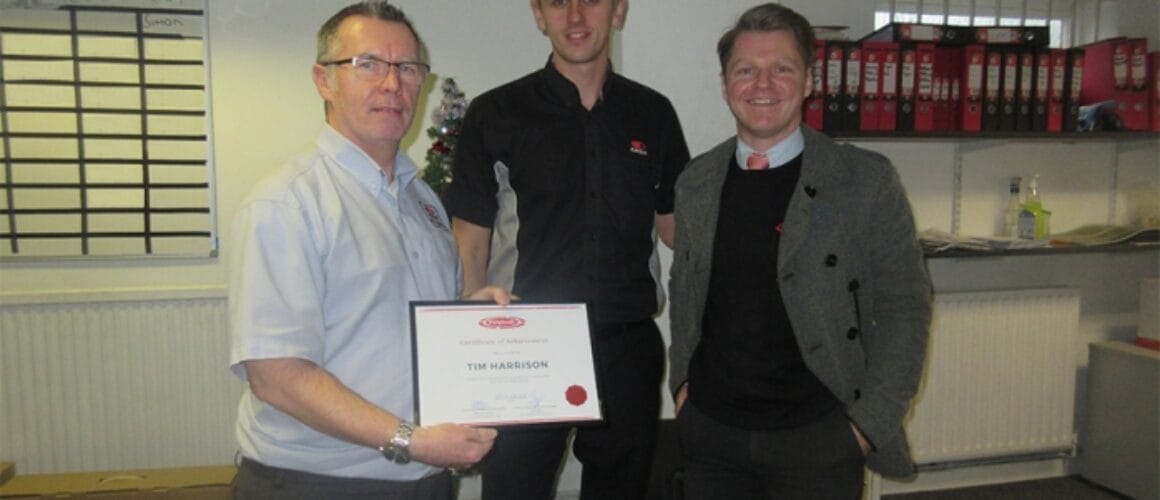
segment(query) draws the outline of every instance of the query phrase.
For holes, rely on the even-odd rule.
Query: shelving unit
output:
[[[1160,139],[1160,133],[1143,131],[1097,132],[1073,132],[1061,133],[1039,132],[915,132],[852,131],[848,132],[826,132],[835,139],[845,141],[927,141],[938,142],[959,141],[1050,142],[1059,143],[1136,141]]]
[[[1143,131],[1049,133],[1045,132],[878,132],[849,131],[845,132],[828,132],[830,136],[841,142],[890,143],[910,142],[951,144],[953,148],[951,207],[951,234],[959,235],[961,229],[963,186],[963,157],[967,154],[1010,144],[1026,143],[1045,144],[1111,144],[1115,146],[1108,164],[1109,171],[1108,224],[1114,224],[1116,211],[1116,192],[1119,186],[1119,161],[1122,153],[1160,139],[1160,133]],[[964,252],[972,256],[983,256],[997,254],[990,252]],[[1059,248],[1037,249],[1040,253],[1058,253]],[[1018,250],[1007,254],[1030,255],[1027,250]]]
[[[1094,253],[1120,253],[1154,251],[1160,250],[1160,241],[1152,242],[1126,243],[1087,246],[1079,245],[1068,245],[1026,249],[982,251],[976,250],[956,249],[934,252],[924,252],[926,259],[955,258],[985,258],[1023,256],[1036,256],[1059,255]]]

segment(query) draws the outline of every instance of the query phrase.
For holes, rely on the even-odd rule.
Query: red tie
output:
[[[769,168],[769,161],[765,154],[754,152],[747,158],[747,168],[750,170],[765,170]]]

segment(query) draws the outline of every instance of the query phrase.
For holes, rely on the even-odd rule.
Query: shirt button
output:
[[[846,336],[849,340],[855,340],[859,334],[859,330],[855,327],[852,327],[847,331]]]
[[[833,254],[828,254],[825,259],[825,265],[828,267],[835,267],[838,261],[838,257]]]

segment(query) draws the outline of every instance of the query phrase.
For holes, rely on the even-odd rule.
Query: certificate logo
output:
[[[485,328],[492,329],[510,329],[519,328],[525,325],[526,321],[521,318],[508,316],[510,317],[491,317],[482,319],[479,321],[479,325]]]

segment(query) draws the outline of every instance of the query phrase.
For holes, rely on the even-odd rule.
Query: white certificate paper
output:
[[[478,303],[412,302],[411,312],[416,401],[416,422],[422,426],[448,422],[480,426],[523,426],[527,425],[593,422],[602,420],[592,351],[587,309],[584,303],[499,305]]]

